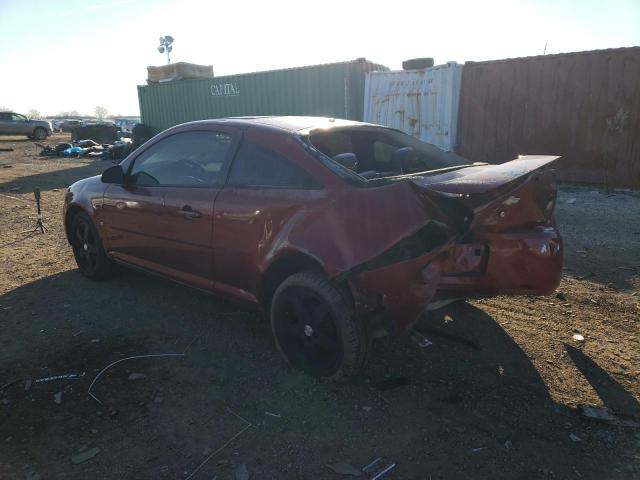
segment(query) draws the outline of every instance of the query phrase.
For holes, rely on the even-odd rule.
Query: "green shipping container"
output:
[[[373,71],[388,71],[387,67],[373,63],[363,58],[353,61],[201,79],[176,81],[138,86],[139,105],[142,123],[149,125],[156,133],[175,125],[196,120],[238,116],[271,115],[309,115],[363,120],[365,73]]]

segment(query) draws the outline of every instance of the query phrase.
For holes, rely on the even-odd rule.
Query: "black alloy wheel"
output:
[[[291,275],[277,289],[271,305],[271,321],[273,333],[279,350],[288,362],[295,368],[316,377],[335,377],[356,375],[365,363],[369,344],[367,332],[352,314],[345,298],[331,282],[319,274],[307,272]]]
[[[111,262],[105,253],[98,233],[87,213],[82,212],[75,215],[72,222],[71,231],[71,242],[75,259],[81,273],[85,276],[91,279],[98,279],[106,277],[112,270],[112,266]]]

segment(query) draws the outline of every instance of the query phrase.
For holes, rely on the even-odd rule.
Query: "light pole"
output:
[[[167,58],[167,64],[170,64],[170,53],[172,50],[172,45],[175,39],[171,36],[167,35],[168,36],[160,37],[159,41],[160,45],[157,47],[159,52],[163,54],[166,50]]]

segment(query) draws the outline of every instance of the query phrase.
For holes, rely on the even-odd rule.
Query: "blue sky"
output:
[[[547,42],[547,53],[554,53],[640,45],[640,0],[523,0],[454,0],[431,2],[427,0],[375,1],[324,0],[320,2],[290,1],[119,0],[0,0],[0,106],[24,112],[34,108],[45,114],[74,110],[91,115],[96,105],[104,105],[112,114],[133,115],[138,113],[136,85],[145,83],[147,65],[161,65],[166,59],[156,51],[159,36],[169,34],[176,38],[172,60],[214,65],[215,75],[221,75],[354,59],[364,57],[395,69],[400,68],[403,59],[432,55],[436,62],[481,60],[542,54]]]

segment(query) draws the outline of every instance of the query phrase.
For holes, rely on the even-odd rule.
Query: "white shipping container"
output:
[[[364,110],[364,121],[396,128],[421,140],[435,145],[447,151],[453,151],[456,146],[457,123],[462,71],[463,67],[454,61],[447,64],[419,70],[381,72],[375,71],[366,74]]]

